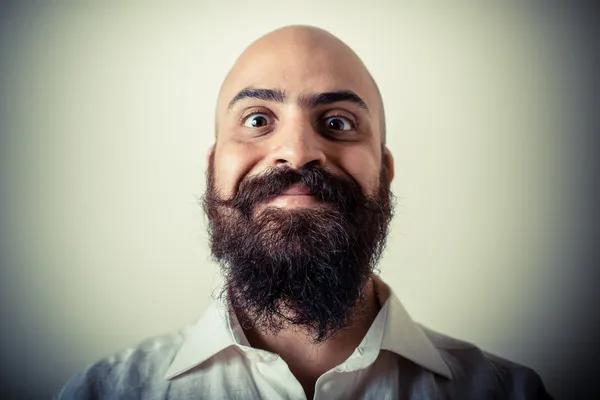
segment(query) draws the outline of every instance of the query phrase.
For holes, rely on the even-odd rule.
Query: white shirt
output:
[[[250,346],[236,317],[220,302],[214,302],[196,324],[178,333],[152,339],[100,361],[73,377],[54,398],[63,399],[295,399],[307,399],[303,389],[284,361],[276,354]],[[314,399],[409,399],[414,400],[439,399],[549,399],[539,376],[529,369],[483,352],[474,346],[433,332],[415,323],[386,284],[375,277],[375,287],[381,308],[365,337],[347,360],[319,377],[315,386]]]
[[[375,279],[375,287],[379,302],[383,305],[363,340],[347,360],[319,377],[315,386],[314,399],[347,399],[352,397],[366,399],[398,399],[398,356],[402,356],[436,373],[451,379],[450,370],[424,333],[412,320],[398,299],[390,293],[389,288],[381,280]],[[215,356],[221,361],[209,363],[203,370],[212,386],[219,388],[214,395],[239,393],[243,391],[258,398],[300,400],[306,398],[303,388],[290,371],[285,361],[276,354],[251,347],[235,315],[229,313],[225,304],[213,303],[183,345],[166,374],[166,379],[174,379]]]

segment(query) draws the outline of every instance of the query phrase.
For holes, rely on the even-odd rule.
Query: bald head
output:
[[[347,93],[346,99],[360,100],[368,110],[376,132],[380,138],[381,142],[385,143],[385,120],[382,99],[374,80],[363,63],[353,50],[339,39],[328,32],[319,28],[306,26],[288,26],[269,33],[254,42],[241,54],[224,80],[218,98],[216,119],[217,123],[216,130],[219,134],[220,121],[230,108],[236,97],[252,94],[270,98],[271,100],[284,102],[294,98],[298,100],[323,93]],[[251,92],[257,89],[268,89],[272,92]]]
[[[226,196],[235,193],[238,184],[247,176],[260,175],[282,165],[300,170],[308,166],[319,166],[338,176],[355,181],[367,196],[378,192],[383,168],[387,179],[393,178],[393,160],[384,143],[384,121],[381,97],[373,79],[360,59],[347,45],[331,34],[318,28],[302,26],[291,26],[271,32],[251,44],[240,56],[228,74],[221,88],[217,105],[216,128],[217,139],[209,154],[213,159],[215,181]]]

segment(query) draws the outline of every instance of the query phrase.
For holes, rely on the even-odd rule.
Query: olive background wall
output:
[[[398,198],[396,216],[380,270],[415,319],[431,328],[474,343],[491,352],[536,369],[557,399],[600,397],[598,379],[598,225],[596,177],[599,92],[599,12],[570,2],[467,2],[420,5],[388,1],[235,1],[180,2],[3,2],[0,11],[0,271],[2,398],[49,398],[73,374],[94,361],[153,335],[171,331],[199,317],[219,282],[218,267],[210,262],[203,213],[197,201],[205,189],[206,152],[212,142],[215,101],[222,78],[244,47],[264,33],[287,24],[308,24],[326,28],[346,42],[360,55],[380,86],[387,114],[388,143],[397,164],[392,188]]]

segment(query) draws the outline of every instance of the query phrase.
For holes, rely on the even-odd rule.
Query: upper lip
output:
[[[279,193],[281,194],[278,195],[312,195],[312,193],[310,189],[305,185],[301,183],[298,183],[291,186],[287,189]]]

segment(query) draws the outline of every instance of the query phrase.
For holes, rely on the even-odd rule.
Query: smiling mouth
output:
[[[277,195],[272,196],[267,199],[265,203],[268,205],[286,208],[306,207],[318,204],[319,200],[307,186],[301,183],[299,183],[291,186]]]
[[[301,183],[299,183],[291,186],[287,189],[283,191],[275,197],[282,196],[313,196],[313,194],[309,188],[305,185]]]

